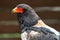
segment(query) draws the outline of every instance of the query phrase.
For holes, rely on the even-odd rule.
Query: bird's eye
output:
[[[23,9],[25,13],[27,10],[27,9]]]

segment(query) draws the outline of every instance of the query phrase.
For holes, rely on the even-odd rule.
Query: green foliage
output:
[[[20,34],[18,33],[9,33],[5,34],[0,34],[0,38],[20,38]]]

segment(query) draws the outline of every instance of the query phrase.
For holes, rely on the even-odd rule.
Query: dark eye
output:
[[[26,9],[22,9],[26,12],[28,10]]]

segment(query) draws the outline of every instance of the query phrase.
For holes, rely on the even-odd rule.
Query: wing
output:
[[[37,29],[37,31],[31,30],[27,30],[30,32],[28,33],[27,31],[22,33],[23,35],[22,36],[22,40],[58,40],[58,39],[57,35],[56,35],[50,31],[51,30],[44,28],[40,28],[43,30],[39,32]],[[38,29],[39,29],[39,28],[38,27]],[[47,30],[48,30],[48,31],[47,32]]]
[[[49,29],[42,27],[39,28],[35,28],[35,31],[37,29],[37,31],[31,32],[30,36],[29,34],[30,38],[29,36],[30,40],[58,40],[58,39],[57,35],[53,32],[52,33]],[[40,31],[39,32],[39,30],[40,30]]]
[[[55,34],[51,34],[51,33],[46,34],[42,32],[40,32],[35,35],[34,36],[30,35],[29,36],[29,40],[58,40],[56,35]]]
[[[33,28],[35,29],[33,30],[29,30],[25,32],[21,33],[25,35],[22,35],[22,40],[58,40],[58,36],[54,33],[52,32],[48,29],[43,27],[38,28],[34,27],[36,28],[32,27]],[[28,34],[28,32],[29,32],[29,33]]]

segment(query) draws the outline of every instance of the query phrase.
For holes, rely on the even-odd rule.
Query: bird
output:
[[[60,36],[59,32],[55,29],[49,26],[43,22],[43,21],[38,15],[32,7],[27,4],[18,4],[17,6],[13,8],[11,12],[12,12],[12,13],[17,15],[17,19],[18,21],[19,27],[21,34],[21,40],[59,40],[59,36]]]

